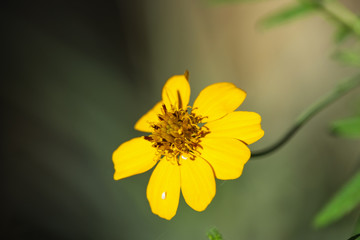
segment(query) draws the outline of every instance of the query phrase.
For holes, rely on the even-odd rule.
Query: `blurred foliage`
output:
[[[321,1],[309,0],[299,0],[296,4],[284,8],[266,17],[260,21],[260,26],[264,28],[269,28],[283,24],[318,10],[334,21],[338,28],[334,36],[335,43],[341,43],[351,35],[359,36],[359,32],[360,21],[358,17],[339,2],[334,0],[325,0]],[[360,172],[343,187],[315,218],[314,222],[314,226],[319,227],[325,227],[343,216],[355,208],[360,202]],[[352,138],[356,138],[360,137],[360,116],[348,118],[336,121],[331,124],[331,132],[338,136]],[[342,50],[333,55],[335,59],[348,65],[360,67],[360,54],[354,49]],[[315,104],[316,107],[323,105],[328,105],[331,101],[323,101],[325,103]],[[342,87],[337,87],[331,96],[335,96],[337,91],[342,91]]]
[[[339,219],[354,209],[358,205],[360,204],[360,171],[358,171],[345,185],[325,206],[318,214],[315,218],[313,225],[318,228],[327,226],[328,225]]]
[[[221,234],[220,233],[216,228],[213,228],[209,230],[207,234],[209,240],[221,240],[223,239]]]
[[[334,59],[335,59],[347,65],[352,66],[360,67],[360,52],[355,50],[356,49],[348,49],[344,50],[341,50],[337,52],[333,55]]]
[[[357,15],[352,12],[345,7],[339,2],[335,0],[298,0],[295,4],[285,7],[279,10],[260,20],[259,25],[265,29],[274,27],[280,25],[307,15],[316,11],[322,14],[333,21],[337,26],[337,30],[334,35],[334,41],[339,44],[352,35],[360,36],[360,21]],[[358,59],[355,60],[358,66]],[[353,55],[347,57],[353,58]]]
[[[331,131],[334,135],[342,137],[353,138],[360,138],[360,116],[355,116],[357,117],[354,117],[338,120],[332,123],[331,126]]]
[[[286,7],[276,12],[271,14],[260,21],[260,26],[265,28],[269,28],[282,24],[289,22],[289,21],[297,18],[307,14],[313,12],[319,8],[319,5],[315,3],[309,2],[300,2],[296,4],[288,7]]]
[[[354,233],[357,233],[355,234],[359,233],[360,235],[360,217],[359,215],[357,222],[355,226]]]
[[[360,235],[360,234],[357,234],[353,236],[348,239],[349,240],[354,240],[359,239]]]
[[[344,40],[345,40],[352,34],[352,30],[344,24],[338,24],[338,28],[336,32],[335,30],[334,38],[335,42],[339,44],[340,43],[344,42]]]

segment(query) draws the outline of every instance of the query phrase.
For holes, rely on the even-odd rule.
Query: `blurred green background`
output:
[[[146,198],[146,186],[152,171],[118,181],[113,180],[112,152],[123,142],[142,134],[132,129],[136,120],[160,99],[162,86],[170,76],[189,70],[193,101],[201,89],[215,82],[228,81],[245,90],[248,95],[240,110],[259,112],[262,117],[265,137],[250,147],[254,150],[266,147],[282,136],[304,109],[334,87],[340,80],[353,74],[356,69],[338,63],[330,58],[336,46],[332,39],[333,25],[318,14],[268,31],[257,28],[257,21],[289,1],[281,0],[238,3],[216,3],[204,0],[156,1],[48,1],[35,1],[6,1],[1,8],[4,68],[1,89],[2,113],[2,215],[2,235],[10,239],[206,239],[206,232],[212,227],[217,227],[225,239],[309,240],[316,239],[341,240],[351,235],[357,215],[353,213],[325,229],[315,230],[311,225],[314,216],[334,193],[359,169],[359,141],[334,137],[329,134],[328,125],[331,121],[350,116],[360,101],[358,88],[316,116],[283,148],[268,156],[249,161],[241,178],[231,181],[217,181],[217,194],[207,209],[200,213],[192,210],[181,197],[177,214],[171,221],[163,220],[152,214]],[[355,11],[360,9],[360,3],[355,0],[343,2]]]

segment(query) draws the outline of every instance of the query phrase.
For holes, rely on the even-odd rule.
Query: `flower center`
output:
[[[197,116],[193,113],[190,113],[186,110],[173,108],[169,111],[163,103],[161,112],[158,116],[159,121],[150,125],[153,129],[152,134],[143,138],[151,142],[153,147],[157,148],[157,153],[156,160],[157,160],[164,156],[169,160],[178,163],[180,166],[180,162],[188,158],[194,160],[196,155],[200,154],[197,148],[202,148],[200,144],[201,138],[210,132],[205,126],[200,127],[199,125],[205,117]]]

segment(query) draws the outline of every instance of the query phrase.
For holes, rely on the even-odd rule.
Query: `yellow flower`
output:
[[[163,218],[170,220],[176,213],[178,206],[180,194],[180,188],[187,204],[197,211],[204,211],[216,194],[215,178],[225,180],[238,178],[242,173],[244,165],[249,159],[251,154],[247,145],[259,140],[264,134],[260,124],[261,116],[253,112],[235,111],[245,99],[246,93],[232,84],[224,82],[210,85],[201,91],[192,108],[188,106],[190,95],[190,88],[186,73],[171,77],[164,86],[162,92],[162,101],[158,102],[153,108],[137,121],[135,129],[141,131],[151,133],[147,136],[134,138],[120,145],[113,153],[113,161],[115,169],[114,179],[117,180],[144,172],[150,169],[158,162],[156,167],[152,174],[147,187],[147,196],[152,212]]]

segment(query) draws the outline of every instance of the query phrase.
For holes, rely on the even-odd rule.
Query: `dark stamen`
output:
[[[144,139],[150,141],[154,140],[153,139],[152,137],[148,136],[144,136]]]
[[[182,102],[179,90],[177,90],[178,104],[179,109],[182,108]]]

